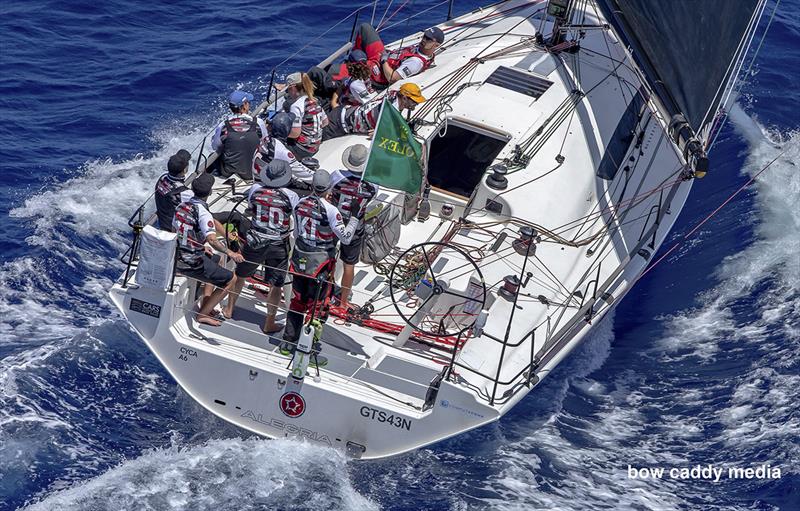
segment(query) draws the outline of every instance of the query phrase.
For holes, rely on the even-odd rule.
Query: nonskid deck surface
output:
[[[439,365],[424,366],[386,355],[391,349],[392,337],[377,335],[354,338],[352,328],[332,316],[324,328],[320,355],[327,360],[321,371],[382,388],[382,392],[391,392],[407,401],[423,400],[429,384],[440,371],[445,359],[443,352],[436,354],[431,346],[412,341],[405,347],[405,351],[430,360],[437,359]],[[282,331],[269,336],[261,331],[266,314],[266,306],[258,292],[246,286],[235,307],[233,317],[225,320],[220,326],[211,326],[196,322],[196,310],[184,311],[183,317],[190,333],[189,338],[207,343],[209,349],[225,344],[246,345],[254,357],[261,357],[268,353],[284,360],[285,370],[289,370],[291,359],[279,353]],[[276,316],[279,321],[286,319],[283,311]],[[316,371],[312,366],[308,374],[315,375]]]

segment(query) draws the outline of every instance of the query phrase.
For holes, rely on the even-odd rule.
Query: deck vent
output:
[[[500,66],[486,79],[485,83],[508,89],[531,97],[537,99],[554,83],[552,82],[526,71],[504,66]]]

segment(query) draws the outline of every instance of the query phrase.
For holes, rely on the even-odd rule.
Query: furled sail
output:
[[[600,0],[600,4],[617,32],[631,48],[650,85],[659,97],[671,116],[683,115],[694,133],[704,142],[708,134],[706,128],[713,119],[727,89],[735,76],[737,62],[741,59],[763,9],[764,0]]]

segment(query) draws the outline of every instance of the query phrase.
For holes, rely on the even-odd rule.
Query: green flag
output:
[[[418,193],[421,187],[423,173],[421,165],[422,147],[413,137],[410,129],[400,112],[385,98],[376,127],[368,160],[364,172],[364,180],[393,189],[405,191],[411,193]]]

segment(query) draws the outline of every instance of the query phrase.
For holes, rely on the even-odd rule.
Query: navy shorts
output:
[[[220,255],[218,254],[211,256],[204,253],[202,259],[202,266],[195,268],[184,269],[180,268],[178,270],[179,273],[187,277],[211,284],[218,287],[223,288],[230,282],[233,277],[233,272],[219,265]]]
[[[359,260],[364,238],[363,234],[364,234],[362,229],[361,231],[356,233],[351,241],[349,245],[340,244],[340,255],[339,257],[344,264],[353,265],[357,264]]]
[[[255,249],[245,246],[241,252],[246,261],[237,264],[236,269],[236,276],[244,278],[251,277],[256,271],[260,263],[265,266],[264,275],[264,282],[278,286],[283,286],[288,268],[289,252],[289,245],[288,240],[279,243],[267,244],[260,248]]]

